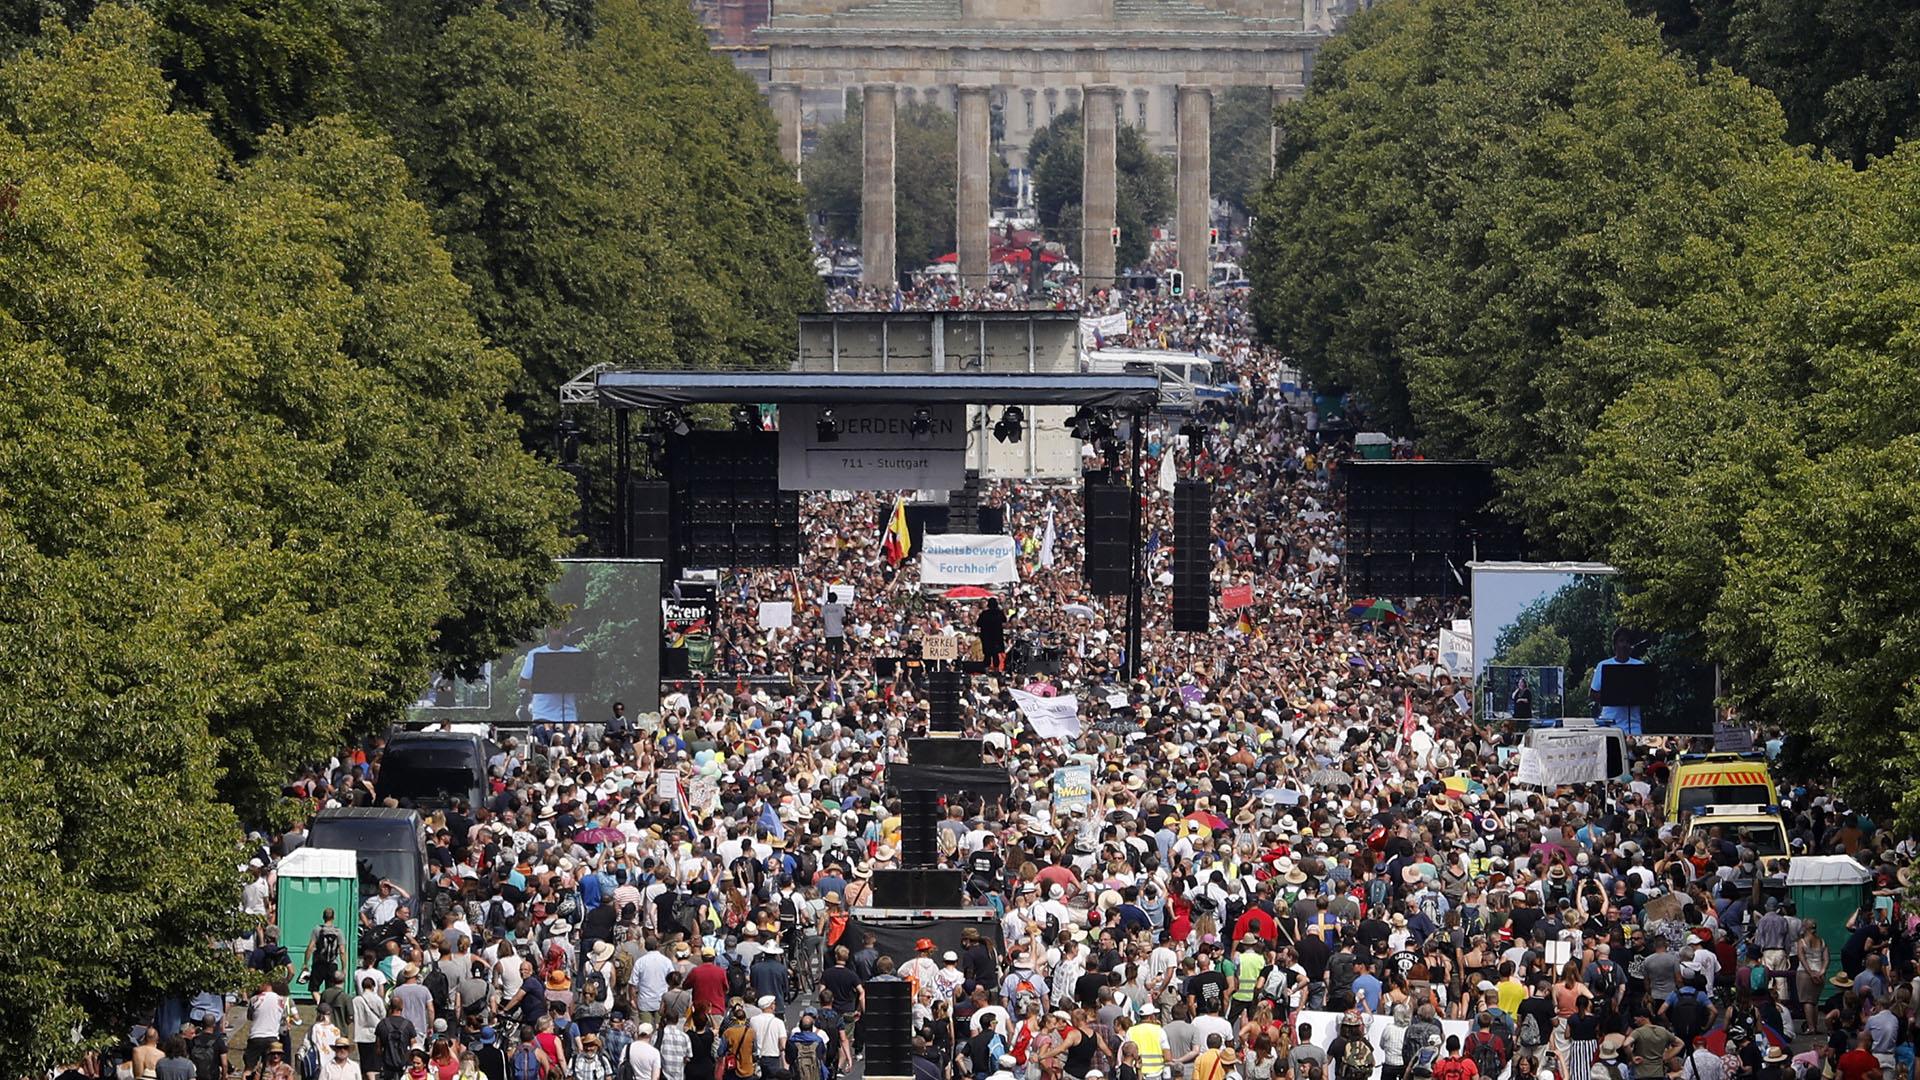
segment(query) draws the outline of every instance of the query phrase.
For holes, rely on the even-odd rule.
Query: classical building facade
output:
[[[871,282],[892,282],[897,276],[894,242],[894,122],[902,102],[928,101],[958,114],[957,232],[960,275],[969,285],[987,280],[992,115],[998,112],[1010,163],[1018,167],[1032,134],[1066,109],[1082,110],[1086,140],[1082,274],[1093,288],[1112,282],[1117,124],[1131,123],[1178,162],[1176,239],[1179,243],[1181,269],[1195,285],[1206,282],[1212,96],[1230,86],[1264,87],[1278,100],[1302,92],[1316,52],[1354,0],[773,0],[768,25],[754,36],[766,48],[770,99],[781,129],[782,150],[799,166],[804,126],[836,119],[849,92],[861,94],[865,133],[862,220],[863,274]]]

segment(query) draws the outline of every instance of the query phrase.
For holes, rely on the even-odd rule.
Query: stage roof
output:
[[[1150,375],[1017,373],[1013,374],[868,373],[600,371],[594,379],[598,403],[604,407],[622,409],[677,407],[703,403],[744,404],[869,404],[873,403],[1031,405],[1077,405],[1145,410],[1153,407],[1159,395],[1159,381]]]

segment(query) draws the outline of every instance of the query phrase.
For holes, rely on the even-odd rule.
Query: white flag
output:
[[[1163,450],[1157,485],[1164,492],[1171,493],[1175,490],[1177,479],[1175,460],[1175,449],[1170,442]]]
[[[1038,558],[1038,565],[1043,568],[1050,568],[1054,565],[1056,536],[1053,506],[1050,503],[1042,543]]]

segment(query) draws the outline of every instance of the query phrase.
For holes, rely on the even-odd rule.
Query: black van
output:
[[[495,751],[492,743],[479,734],[442,730],[393,732],[380,756],[375,785],[376,794],[382,801],[390,797],[404,806],[425,809],[445,809],[455,797],[466,799],[470,807],[484,805],[488,797],[488,760]]]
[[[351,850],[356,854],[362,897],[373,896],[381,879],[391,880],[413,898],[409,906],[417,914],[428,899],[422,894],[429,881],[422,818],[416,810],[379,807],[354,807],[323,810],[312,820],[306,842],[310,847]]]

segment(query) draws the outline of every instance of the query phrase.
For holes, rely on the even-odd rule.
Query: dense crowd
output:
[[[1083,520],[1076,485],[992,481],[983,495],[1018,541],[1022,581],[997,593],[1005,627],[982,629],[982,603],[929,593],[879,554],[888,495],[847,495],[805,504],[809,546],[800,569],[724,578],[719,651],[726,676],[667,696],[657,723],[621,721],[503,738],[488,799],[430,815],[431,896],[408,897],[389,884],[315,933],[296,972],[271,934],[275,864],[305,839],[301,829],[261,838],[246,908],[264,929],[245,945],[261,981],[233,1010],[203,999],[136,1032],[127,1076],[212,1080],[230,1067],[263,1077],[537,1080],[829,1080],[861,1068],[867,989],[880,980],[908,981],[915,1009],[914,1075],[921,1080],[1465,1080],[1485,1074],[1585,1080],[1912,1076],[1915,920],[1891,905],[1857,914],[1834,976],[1817,926],[1753,887],[1755,855],[1727,836],[1691,842],[1663,818],[1669,748],[1636,745],[1630,782],[1544,790],[1517,785],[1506,763],[1518,733],[1482,725],[1434,645],[1463,603],[1419,600],[1385,621],[1355,620],[1341,585],[1341,448],[1323,443],[1310,400],[1282,384],[1280,359],[1252,341],[1243,293],[1189,299],[1101,294],[1087,307],[1129,314],[1120,343],[1208,353],[1235,396],[1145,435],[1146,622],[1137,676],[1128,680],[1123,602],[1089,595],[1079,571]],[[1014,785],[1007,799],[949,798],[939,833],[942,862],[965,871],[965,904],[995,915],[951,950],[921,940],[911,956],[882,956],[851,914],[871,901],[873,873],[899,865],[900,821],[881,784],[926,720],[926,692],[915,664],[874,665],[947,631],[967,635],[982,660],[1014,651],[1028,662],[970,680],[962,714]],[[1213,586],[1250,586],[1252,606],[1221,612],[1207,635],[1171,631],[1172,501],[1158,482],[1166,454],[1179,475],[1213,483]],[[1790,792],[1796,850],[1853,854],[1894,892],[1914,847],[1813,788]],[[297,778],[311,807],[368,803],[381,745],[377,739]],[[1083,735],[1042,739],[1018,709],[1012,689],[1080,699]],[[653,782],[662,768],[718,781],[719,808],[692,813]],[[1094,782],[1085,803],[1054,798],[1055,770],[1086,764]],[[845,297],[845,303],[904,308],[947,305],[939,286],[925,293]],[[791,628],[761,629],[757,603],[799,597]],[[359,922],[360,955],[344,955],[344,921]],[[849,603],[820,604],[827,583],[850,589]],[[303,978],[316,1000],[293,1004],[288,983]]]

